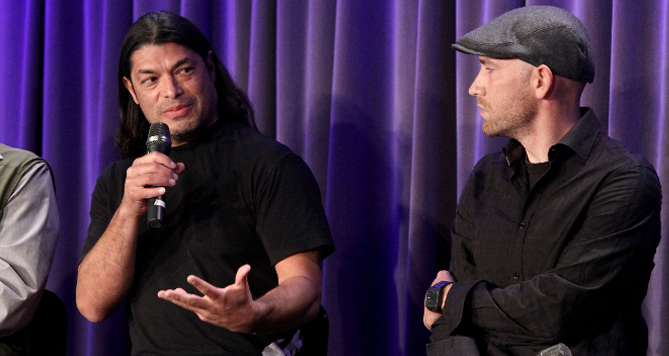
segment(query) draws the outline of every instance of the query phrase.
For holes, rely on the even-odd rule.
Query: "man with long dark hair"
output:
[[[124,159],[113,164],[100,176],[93,194],[89,232],[80,261],[77,288],[77,306],[89,321],[100,322],[109,317],[123,300],[127,299],[133,355],[293,355],[301,348],[303,336],[313,328],[304,326],[319,315],[321,296],[321,261],[334,250],[317,183],[307,165],[286,147],[260,134],[255,128],[252,108],[246,95],[237,87],[202,33],[189,21],[177,15],[158,12],[144,15],[129,30],[121,51],[118,76],[121,123],[117,138]],[[145,142],[150,125],[159,122],[169,125],[172,146],[169,156],[158,152],[147,153]],[[154,229],[146,223],[147,199],[164,194],[166,207],[163,225]]]

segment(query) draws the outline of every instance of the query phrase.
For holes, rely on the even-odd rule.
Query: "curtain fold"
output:
[[[329,146],[329,167],[327,180],[326,209],[338,250],[326,263],[324,291],[328,301],[325,306],[335,317],[330,319],[330,355],[360,354],[392,355],[400,353],[398,342],[388,343],[386,337],[398,334],[397,312],[398,302],[393,273],[397,260],[399,209],[397,178],[399,174],[396,145],[398,133],[393,130],[392,113],[392,41],[394,10],[392,2],[363,2],[351,0],[337,2],[334,49],[333,86]]]
[[[41,124],[42,79],[44,43],[44,6],[41,1],[33,0],[15,4],[11,2],[0,2],[0,62],[3,68],[0,72],[0,92],[14,94],[0,96],[0,114],[3,119],[0,122],[0,142],[10,145],[22,147],[31,147],[41,151],[42,139]]]
[[[126,323],[123,305],[111,319],[99,324],[88,323],[76,310],[75,293],[78,257],[87,233],[90,198],[98,174],[120,156],[114,142],[118,119],[117,78],[118,55],[125,34],[132,23],[147,11],[164,10],[181,14],[196,24],[210,40],[218,56],[253,101],[259,130],[285,144],[305,159],[317,179],[338,250],[324,263],[323,302],[330,316],[329,355],[424,355],[429,333],[422,324],[423,293],[439,269],[447,268],[450,245],[449,230],[459,195],[476,161],[486,153],[501,149],[507,139],[484,137],[475,99],[467,92],[480,67],[476,58],[450,49],[456,38],[511,9],[526,5],[552,5],[568,9],[583,21],[593,41],[597,65],[595,81],[585,89],[581,104],[594,108],[603,130],[653,163],[664,186],[663,235],[644,308],[650,335],[648,355],[662,355],[669,344],[669,301],[667,297],[669,214],[666,189],[669,185],[668,72],[669,0],[620,0],[598,1],[560,0],[497,1],[491,0],[344,0],[320,1],[298,0],[91,0],[70,2],[31,0],[20,2],[0,0],[0,142],[37,152],[49,161],[55,176],[61,219],[61,232],[48,287],[64,300],[69,316],[68,355],[127,355]]]
[[[455,41],[455,4],[451,2],[419,2],[413,23],[415,28],[415,66],[413,71],[415,79],[411,95],[413,102],[411,115],[403,120],[411,127],[411,139],[406,141],[400,133],[400,152],[406,154],[411,167],[402,178],[403,194],[401,208],[403,222],[407,227],[406,235],[400,235],[401,243],[406,239],[406,243],[399,246],[398,254],[406,256],[406,260],[399,263],[395,274],[400,303],[400,341],[403,347],[402,355],[422,355],[425,351],[424,343],[430,333],[422,325],[424,290],[431,284],[438,270],[448,269],[450,250],[449,226],[455,213],[455,204],[457,197],[457,172],[454,164],[457,160],[457,142],[455,54],[450,45]],[[403,95],[396,90],[396,102],[401,102]],[[399,77],[398,89],[404,85]],[[400,127],[397,132],[403,133],[404,129]],[[438,162],[450,162],[445,165]]]

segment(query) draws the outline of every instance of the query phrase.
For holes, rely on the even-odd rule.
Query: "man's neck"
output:
[[[551,147],[560,141],[565,134],[573,127],[580,118],[580,107],[563,110],[551,110],[543,111],[546,114],[538,114],[533,126],[524,137],[516,138],[522,144],[526,151],[529,162],[534,163],[548,162],[548,154]]]

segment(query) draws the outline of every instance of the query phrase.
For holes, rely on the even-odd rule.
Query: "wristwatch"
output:
[[[425,300],[425,305],[428,310],[438,313],[442,313],[441,303],[444,287],[454,282],[442,281],[433,285],[426,291]]]

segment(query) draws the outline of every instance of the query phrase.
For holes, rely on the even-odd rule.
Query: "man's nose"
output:
[[[483,86],[481,84],[481,72],[483,69],[483,67],[477,76],[472,83],[469,89],[469,95],[478,97],[479,96],[484,96],[485,94],[485,90]]]
[[[173,76],[169,76],[167,80],[164,81],[165,85],[164,92],[165,97],[171,98],[175,98],[183,94],[183,90],[179,81]]]

